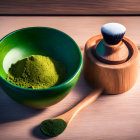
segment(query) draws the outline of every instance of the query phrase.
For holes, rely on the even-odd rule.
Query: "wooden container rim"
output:
[[[138,49],[132,41],[125,37],[123,37],[123,41],[124,39],[130,46],[133,51],[132,55],[126,62],[119,64],[113,65],[115,64],[107,64],[100,61],[94,56],[91,50],[92,50],[91,47],[95,45],[91,45],[91,41],[95,39],[93,38],[98,38],[98,40],[104,39],[102,38],[104,37],[100,34],[95,36],[94,36],[89,39],[86,43],[85,45],[85,49],[84,53],[88,54],[87,55],[94,64],[96,63],[98,66],[111,69],[118,69],[130,66],[133,62],[138,56]],[[95,41],[96,43],[96,40]]]

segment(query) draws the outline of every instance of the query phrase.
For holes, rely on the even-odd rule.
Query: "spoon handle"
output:
[[[61,115],[56,118],[60,118],[63,119],[68,125],[76,115],[83,109],[98,98],[102,92],[104,90],[100,89],[97,89],[93,91],[79,103],[74,107],[70,110],[62,115]]]

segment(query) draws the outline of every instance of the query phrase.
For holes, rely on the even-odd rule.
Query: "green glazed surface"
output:
[[[63,99],[74,86],[78,80],[81,71],[82,65],[82,56],[79,48],[73,39],[64,33],[58,30],[52,28],[46,27],[31,27],[29,28],[24,28],[13,32],[4,37],[0,42],[0,85],[7,94],[16,101],[22,104],[32,107],[37,108],[41,108],[53,105]],[[67,74],[66,79],[64,82],[57,86],[46,89],[31,89],[19,87],[9,82],[5,79],[7,75],[8,69],[10,68],[11,64],[16,62],[20,59],[31,55],[42,55],[49,56],[65,64],[65,65],[67,69]]]

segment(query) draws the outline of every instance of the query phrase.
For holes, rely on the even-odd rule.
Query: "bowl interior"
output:
[[[18,60],[31,55],[40,55],[49,56],[65,64],[65,65],[67,69],[67,79],[73,76],[73,75],[77,70],[81,64],[82,60],[81,54],[79,49],[76,43],[67,35],[62,32],[55,29],[44,27],[30,27],[32,28],[27,28],[21,29],[11,33],[5,37],[0,41],[0,53],[1,51],[0,60],[0,76],[4,78],[5,79],[7,75],[8,71],[11,65],[12,64],[18,61]]]

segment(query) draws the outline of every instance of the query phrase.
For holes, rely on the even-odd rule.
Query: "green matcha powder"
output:
[[[47,119],[49,120],[44,120],[40,125],[40,129],[42,133],[48,136],[53,137],[60,135],[65,129],[66,129],[67,125],[65,121],[61,119]]]
[[[33,55],[20,60],[14,64],[12,64],[8,72],[7,78],[6,79],[10,82],[18,86],[26,88],[38,89],[49,88],[53,86],[55,86],[61,83],[64,79],[66,75],[66,70],[65,66],[61,63],[49,57],[38,55]]]

